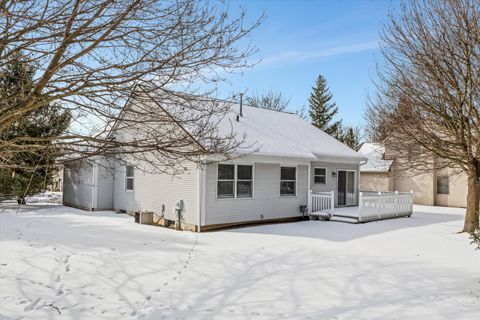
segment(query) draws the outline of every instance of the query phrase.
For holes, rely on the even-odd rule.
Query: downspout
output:
[[[97,203],[98,185],[97,187],[98,170],[98,166],[93,160],[92,165],[92,180],[91,193],[92,191],[91,207],[92,211],[94,211],[96,207]]]
[[[201,231],[201,227],[202,207],[203,199],[202,180],[202,164],[200,164],[200,166],[198,170],[198,194],[199,198],[198,205],[198,225],[197,232],[200,233]]]
[[[201,161],[200,166],[198,172],[199,202],[198,205],[198,232],[202,232],[201,231],[202,222],[204,224],[206,212],[206,169],[207,165],[205,161]]]
[[[358,180],[357,193],[358,193],[356,198],[357,204],[357,206],[360,206],[360,191],[361,193],[360,186],[361,172],[360,167],[368,162],[368,158],[367,160],[364,160],[363,163],[360,161],[358,169]]]

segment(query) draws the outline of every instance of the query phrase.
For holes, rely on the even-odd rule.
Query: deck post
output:
[[[335,199],[335,195],[333,190],[331,191],[330,202],[330,210],[331,210],[330,214],[333,214],[334,213]]]
[[[312,213],[312,190],[309,189],[308,191],[307,206],[307,210],[309,214]]]
[[[396,214],[397,218],[399,216],[400,210],[399,199],[398,195],[398,191],[395,191],[394,203],[394,207]]]
[[[414,213],[413,212],[413,190],[410,190],[411,199],[410,204],[410,214]]]
[[[377,208],[376,213],[377,213],[377,217],[379,220],[381,216],[380,214],[381,208],[380,210],[382,203],[382,199],[381,195],[382,195],[381,191],[378,192],[377,204]]]
[[[359,196],[358,213],[359,221],[360,223],[362,219],[362,215],[363,199],[363,192],[359,192]]]

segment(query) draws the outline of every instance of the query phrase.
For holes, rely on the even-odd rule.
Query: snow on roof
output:
[[[254,152],[255,155],[289,157],[325,160],[331,160],[340,159],[344,161],[350,161],[359,162],[367,159],[352,149],[335,139],[321,130],[313,126],[294,114],[264,109],[243,105],[243,117],[239,117],[239,121],[236,120],[239,113],[240,105],[232,103],[230,110],[219,123],[219,134],[228,134],[232,132],[241,136],[245,135],[245,140],[244,147],[237,151],[242,154]]]
[[[360,166],[360,172],[387,172],[390,170],[393,160],[384,160],[385,148],[384,144],[374,143],[364,143],[358,152],[368,158],[368,162]]]

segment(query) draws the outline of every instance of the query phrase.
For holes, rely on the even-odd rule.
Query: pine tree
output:
[[[52,181],[55,161],[54,154],[55,149],[54,140],[65,131],[71,121],[70,113],[55,105],[50,104],[31,112],[21,119],[13,123],[0,137],[3,141],[12,143],[15,147],[8,159],[2,159],[5,167],[0,170],[0,195],[16,196],[19,203],[24,203],[24,196],[39,192]],[[6,101],[1,97],[16,97],[9,100],[13,105],[0,102],[0,110],[4,110],[21,105],[24,98],[33,87],[35,69],[24,60],[23,56],[17,55],[0,71],[0,101]],[[22,145],[35,144],[38,148],[33,152],[31,148],[26,148],[27,151],[22,151]],[[42,138],[42,141],[34,141],[35,138]]]
[[[334,121],[334,118],[338,112],[338,108],[334,102],[331,102],[332,97],[325,78],[320,74],[317,79],[314,87],[312,87],[312,92],[309,99],[309,113],[313,125],[336,138],[340,138],[339,131],[340,121]]]
[[[353,149],[357,151],[359,149],[360,143],[360,136],[358,128],[348,127],[343,134],[341,141],[342,142],[346,145]]]

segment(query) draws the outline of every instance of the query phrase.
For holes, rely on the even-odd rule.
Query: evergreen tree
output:
[[[360,137],[359,130],[358,128],[348,127],[345,131],[342,136],[341,142],[353,149],[357,151],[359,149],[360,145]]]
[[[334,121],[334,117],[338,112],[338,108],[334,102],[331,102],[332,97],[325,78],[320,74],[317,79],[314,87],[312,87],[312,92],[309,99],[309,113],[313,125],[336,138],[340,138],[339,131],[340,121]]]
[[[8,142],[13,146],[8,158],[1,158],[0,167],[4,166],[0,171],[0,194],[11,196],[16,196],[19,203],[24,203],[24,196],[39,192],[52,181],[56,151],[54,140],[64,132],[68,126],[71,118],[69,113],[57,105],[50,104],[31,112],[21,119],[13,123],[0,137],[4,142]],[[0,71],[0,101],[6,101],[5,97],[9,97],[8,101],[15,105],[0,103],[0,110],[14,108],[22,104],[24,98],[33,87],[35,69],[24,60],[23,56],[17,55]],[[30,145],[36,145],[35,152],[29,147],[22,150],[22,146],[26,147]]]

